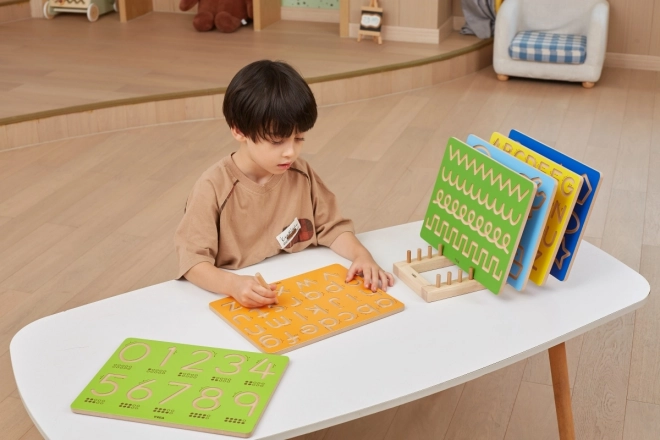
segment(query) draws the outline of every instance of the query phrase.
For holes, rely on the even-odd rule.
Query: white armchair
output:
[[[495,30],[493,67],[500,80],[507,80],[509,76],[513,76],[581,82],[584,87],[592,87],[599,80],[604,62],[607,40],[609,4],[604,0],[505,0],[497,13]],[[512,59],[509,53],[509,48],[516,34],[522,31],[538,31],[559,34],[573,34],[586,36],[586,58],[583,64],[563,64]]]

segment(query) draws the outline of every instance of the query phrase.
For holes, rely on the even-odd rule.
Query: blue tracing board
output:
[[[600,172],[568,156],[563,153],[540,142],[516,130],[510,130],[509,138],[542,155],[553,161],[558,163],[574,172],[583,176],[584,180],[581,190],[559,249],[552,266],[550,274],[561,281],[567,279],[585,229],[602,181],[602,177]]]

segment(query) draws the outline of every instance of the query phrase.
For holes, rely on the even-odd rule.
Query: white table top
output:
[[[564,284],[551,277],[542,289],[530,283],[522,294],[506,286],[498,296],[482,291],[427,304],[399,280],[388,292],[406,305],[405,311],[288,353],[291,363],[252,437],[254,439],[283,439],[310,432],[384,410],[447,389],[516,362],[598,326],[643,305],[651,289],[642,276],[591,244],[583,241],[569,279]],[[125,338],[134,337],[252,351],[256,349],[210,310],[207,304],[219,297],[184,281],[169,281],[37,320],[19,331],[11,342],[11,358],[19,391],[27,410],[46,439],[192,439],[233,438],[198,432],[74,414],[69,405]],[[420,222],[359,234],[360,239],[382,267],[391,270],[393,263],[405,259],[405,250],[428,246],[419,238]],[[238,272],[248,274],[258,271],[268,280],[282,279],[334,263],[349,264],[327,248],[315,248],[296,254],[278,256]]]

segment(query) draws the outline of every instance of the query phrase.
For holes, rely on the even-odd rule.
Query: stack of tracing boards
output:
[[[511,130],[508,137],[494,132],[489,142],[471,134],[465,143],[455,138],[449,139],[421,231],[421,237],[430,245],[426,256],[418,249],[416,258],[412,258],[409,251],[406,260],[394,264],[394,273],[428,302],[434,301],[486,288],[497,295],[506,283],[521,292],[530,280],[541,287],[551,275],[561,281],[567,280],[602,180],[598,171],[516,130]],[[444,281],[438,274],[434,283],[428,282],[420,273],[456,265],[458,274],[446,273]]]

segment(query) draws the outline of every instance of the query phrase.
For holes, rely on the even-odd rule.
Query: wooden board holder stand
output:
[[[358,30],[357,41],[360,42],[363,36],[371,36],[378,44],[382,44],[381,30],[383,9],[378,6],[378,0],[370,0],[369,6],[361,7],[361,20],[360,29]],[[369,27],[373,27],[373,30],[366,28],[363,23],[365,15],[378,18],[379,17],[377,25],[373,24],[368,25]]]
[[[442,254],[442,245],[439,245],[438,253],[433,255],[431,246],[428,246],[427,256],[423,258],[421,249],[417,248],[417,257],[414,261],[411,257],[411,250],[407,251],[407,259],[393,264],[393,273],[398,277],[410,288],[427,302],[432,302],[485,289],[482,284],[473,279],[474,275],[473,267],[470,270],[466,280],[463,276],[463,271],[459,268],[458,276],[456,281],[452,281],[452,275],[450,271],[444,283],[442,283],[440,274],[437,274],[435,284],[431,283],[424,278],[421,273],[456,265]]]

